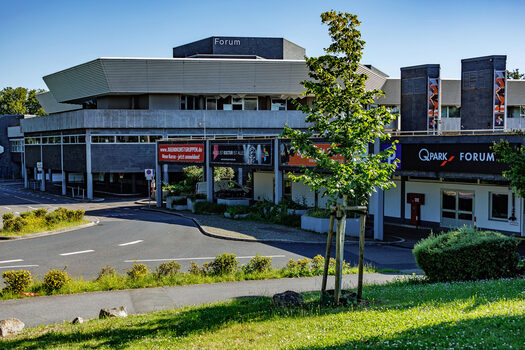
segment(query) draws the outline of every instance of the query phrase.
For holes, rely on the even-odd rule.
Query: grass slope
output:
[[[321,307],[317,302],[318,294],[306,294],[306,304],[303,308],[283,309],[273,307],[269,298],[253,298],[236,300],[231,302],[132,316],[125,319],[93,320],[81,325],[65,324],[28,329],[17,338],[0,341],[0,348],[11,349],[26,348],[30,349],[47,348],[86,348],[109,349],[117,348],[156,349],[171,348],[194,349],[279,349],[350,349],[381,348],[424,349],[469,348],[473,349],[502,348],[525,348],[525,279],[459,283],[422,284],[418,285],[402,282],[381,286],[366,286],[364,296],[370,303],[351,310],[343,308],[333,309]]]

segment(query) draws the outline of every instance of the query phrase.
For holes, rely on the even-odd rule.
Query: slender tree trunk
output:
[[[324,295],[326,289],[328,274],[330,260],[331,254],[331,249],[333,238],[333,231],[336,213],[336,208],[333,204],[330,208],[330,220],[328,233],[326,250],[324,267],[322,285],[322,295]]]
[[[357,300],[359,303],[362,298],[363,274],[364,264],[364,256],[365,234],[365,228],[366,214],[361,212],[360,217],[360,226],[359,249],[359,254],[358,277]]]
[[[342,282],[344,250],[344,246],[346,223],[346,218],[347,198],[348,197],[344,196],[343,201],[343,205],[338,205],[338,209],[337,213],[338,223],[337,227],[338,231],[337,233],[336,256],[336,276],[334,296],[334,302],[337,306],[340,301],[341,292],[342,288]]]

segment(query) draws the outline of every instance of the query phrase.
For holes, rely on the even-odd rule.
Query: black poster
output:
[[[272,166],[272,142],[267,142],[255,141],[253,142],[248,141],[241,143],[211,143],[211,163],[218,165],[224,164],[237,165],[253,165]]]
[[[452,144],[403,144],[401,160],[403,170],[427,171],[446,172],[457,172],[491,174],[499,174],[507,168],[505,164],[497,161],[498,158],[491,149],[492,143],[454,143]]]

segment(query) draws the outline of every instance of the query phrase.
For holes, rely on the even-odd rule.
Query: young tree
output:
[[[36,94],[44,91],[40,89],[34,90],[28,90],[22,87],[13,88],[11,87],[6,87],[0,91],[0,115],[11,114],[17,115],[21,114],[38,115],[47,115],[36,98]]]
[[[303,156],[313,159],[317,165],[309,169],[305,168],[302,174],[290,177],[295,181],[300,181],[330,198],[332,202],[338,204],[332,207],[331,227],[337,214],[337,253],[335,301],[339,301],[342,273],[342,257],[346,216],[349,202],[357,206],[352,209],[360,209],[368,204],[369,196],[378,189],[387,189],[394,186],[391,177],[396,165],[387,163],[387,159],[395,150],[394,146],[390,150],[374,153],[369,152],[370,146],[376,142],[389,140],[389,136],[383,128],[395,118],[385,107],[368,108],[383,92],[379,90],[366,91],[365,86],[366,74],[360,73],[360,62],[364,45],[360,32],[357,28],[360,24],[356,15],[332,11],[321,14],[322,23],[327,24],[332,41],[329,47],[325,49],[325,55],[306,58],[310,79],[302,83],[305,89],[304,95],[315,96],[312,105],[301,105],[297,107],[306,114],[306,121],[311,125],[307,131],[295,130],[286,126],[282,134],[291,140],[291,146]],[[360,268],[358,300],[361,296],[362,276],[362,250],[364,246],[364,213],[361,214],[360,253]],[[331,144],[331,148],[325,151],[315,147],[312,137],[322,138]],[[327,246],[327,262],[330,254],[331,238],[330,231]],[[323,291],[326,284],[326,272],[323,284]],[[340,162],[336,158],[345,160]]]
[[[519,69],[515,69],[512,71],[507,70],[507,77],[511,79],[525,79],[525,74],[521,73],[520,73]]]
[[[506,141],[501,140],[500,142],[494,144],[493,147],[494,152],[500,157],[499,161],[509,165],[509,169],[502,172],[502,175],[509,180],[511,186],[520,197],[525,198],[525,146],[523,145],[516,149],[514,148]]]

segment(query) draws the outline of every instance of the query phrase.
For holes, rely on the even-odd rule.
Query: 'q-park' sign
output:
[[[205,147],[203,143],[199,144],[159,144],[159,161],[163,162],[204,163],[204,149]]]

